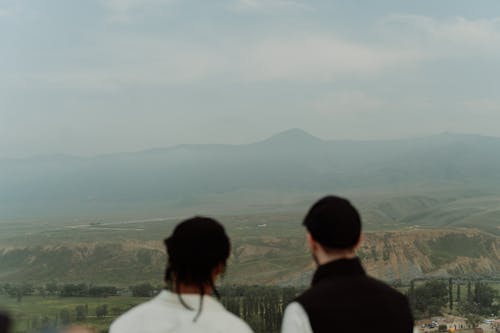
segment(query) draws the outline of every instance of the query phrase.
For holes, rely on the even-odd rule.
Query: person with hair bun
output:
[[[205,217],[194,217],[178,224],[171,235],[164,242],[167,251],[168,259],[165,275],[166,289],[160,292],[156,297],[149,301],[133,308],[114,321],[110,328],[109,333],[209,333],[215,332],[234,333],[252,333],[251,328],[242,320],[226,310],[217,299],[219,295],[214,282],[225,270],[230,253],[230,241],[222,225],[213,219]]]

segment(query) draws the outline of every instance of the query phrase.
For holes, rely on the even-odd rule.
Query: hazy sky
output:
[[[90,154],[134,150],[185,143],[244,143],[259,140],[282,130],[299,127],[321,138],[379,139],[427,135],[448,131],[500,136],[500,1],[420,0],[344,0],[219,0],[0,0],[0,157],[56,153]]]

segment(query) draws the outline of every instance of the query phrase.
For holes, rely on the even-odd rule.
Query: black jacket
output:
[[[413,329],[413,321],[407,298],[403,295],[386,284],[367,276],[358,259],[341,259],[320,266],[315,273],[312,282],[312,287],[295,300],[305,309],[314,333],[376,333],[380,332],[393,333],[411,333]]]

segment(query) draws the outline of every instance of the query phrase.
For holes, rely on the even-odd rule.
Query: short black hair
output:
[[[361,219],[359,214],[355,207],[346,199],[331,195],[323,198],[316,202],[310,209],[304,219],[303,224],[311,234],[312,238],[324,246],[330,249],[349,249],[354,247],[359,241],[361,233]]]

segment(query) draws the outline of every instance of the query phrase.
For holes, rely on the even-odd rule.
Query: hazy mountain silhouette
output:
[[[105,155],[87,158],[62,155],[21,159],[0,159],[0,215],[15,215],[29,210],[33,207],[42,207],[46,210],[63,209],[65,205],[83,207],[90,202],[105,202],[124,203],[169,200],[190,196],[200,196],[212,193],[222,194],[242,189],[257,190],[290,191],[294,190],[331,192],[351,188],[421,184],[462,184],[474,186],[492,186],[500,183],[500,139],[485,136],[445,134],[415,139],[376,141],[324,141],[298,129],[291,129],[259,142],[243,145],[183,145],[162,149],[154,149],[140,152]]]
[[[273,145],[277,146],[281,145],[286,146],[296,146],[315,145],[323,143],[324,141],[300,129],[292,129],[279,133],[267,139],[255,144],[260,146],[267,145]]]

